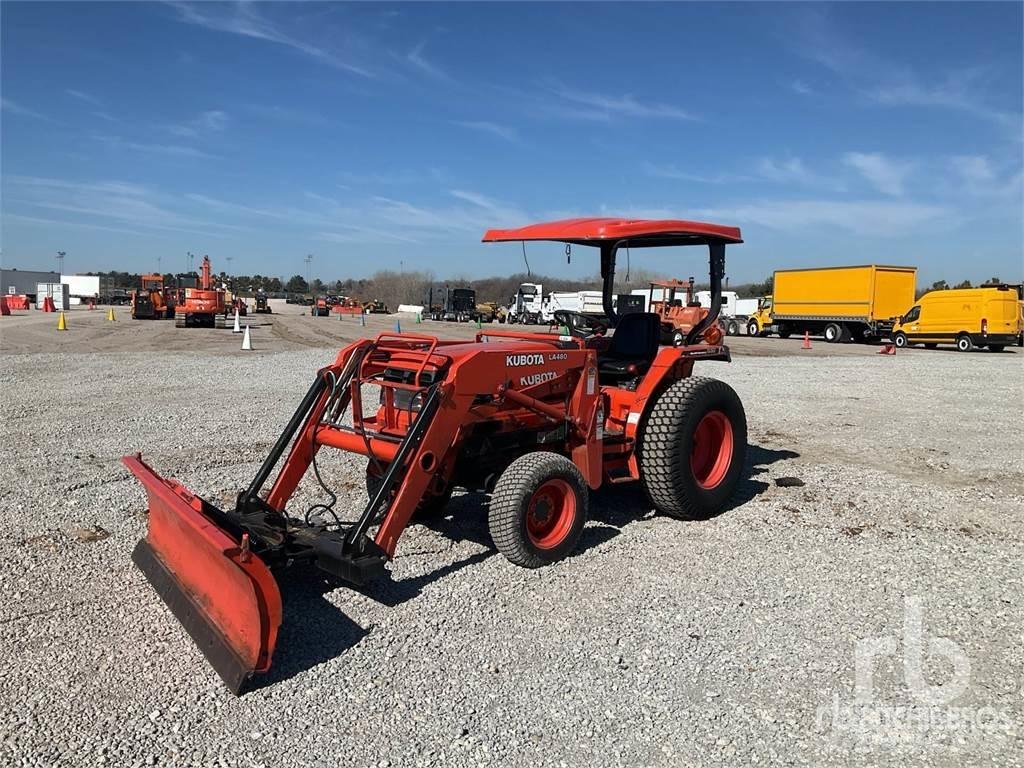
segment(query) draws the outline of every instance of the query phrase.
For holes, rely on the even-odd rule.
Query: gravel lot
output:
[[[272,676],[265,686],[238,699],[228,692],[128,558],[145,529],[145,495],[118,460],[139,449],[154,468],[222,504],[246,484],[306,389],[315,369],[334,356],[334,340],[280,352],[235,353],[237,337],[200,331],[189,351],[33,355],[13,324],[5,326],[1,360],[0,504],[7,524],[0,555],[0,764],[305,766],[850,764],[1017,765],[1024,763],[1024,670],[1021,573],[1024,500],[1024,354],[959,354],[913,350],[891,358],[862,352],[797,356],[795,344],[767,346],[784,356],[738,356],[732,364],[706,363],[698,371],[731,382],[744,401],[750,422],[751,472],[737,506],[713,520],[689,524],[654,516],[632,489],[595,494],[581,552],[555,567],[526,572],[496,555],[487,536],[484,498],[456,495],[443,521],[409,529],[392,566],[393,582],[365,594],[343,589],[324,592],[314,578],[295,573],[283,579],[286,614]],[[891,636],[896,652],[875,662],[871,703],[854,706],[855,648],[859,639]],[[363,465],[353,457],[324,452],[323,475],[356,510],[364,503]],[[914,666],[916,636],[923,644],[923,675],[939,702],[927,705],[904,672]],[[293,509],[320,498],[307,482]],[[915,605],[923,617],[923,638],[914,634]],[[955,662],[967,659],[970,673],[960,681]],[[803,486],[777,485],[782,477],[799,478]]]

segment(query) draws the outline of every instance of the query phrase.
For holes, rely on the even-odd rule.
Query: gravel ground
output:
[[[483,498],[457,495],[442,522],[409,528],[392,568],[394,581],[365,594],[343,589],[324,591],[313,577],[296,573],[282,579],[286,613],[273,672],[266,685],[240,698],[231,696],[128,558],[145,528],[145,495],[118,458],[141,449],[149,464],[222,504],[247,482],[331,349],[229,357],[205,353],[22,354],[0,358],[3,436],[0,502],[7,525],[0,556],[0,764],[301,766],[850,764],[1017,765],[1024,763],[1024,670],[1021,574],[1024,499],[1023,354],[959,355],[913,351],[896,356],[748,357],[698,367],[733,384],[747,407],[752,448],[750,475],[736,506],[712,521],[684,523],[652,515],[633,489],[596,494],[580,553],[559,565],[531,572],[516,568],[492,551]],[[321,465],[325,479],[354,510],[364,504],[361,461],[330,451]],[[860,639],[890,636],[896,652],[875,662],[871,699],[854,701],[855,648]],[[913,684],[917,644],[923,644],[923,675],[936,701],[928,704]],[[313,484],[304,484],[293,510],[319,499]]]

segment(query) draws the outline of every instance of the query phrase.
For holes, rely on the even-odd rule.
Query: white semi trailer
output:
[[[722,303],[719,315],[722,320],[727,335],[738,335],[745,332],[747,319],[758,310],[758,299],[741,299],[735,291],[722,291]],[[711,296],[710,291],[697,291],[695,295],[701,306],[709,308],[711,303]]]

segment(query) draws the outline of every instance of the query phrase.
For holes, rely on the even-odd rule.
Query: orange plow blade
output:
[[[282,614],[281,599],[277,584],[267,565],[249,549],[249,536],[231,523],[222,512],[175,481],[160,477],[136,455],[123,457],[123,462],[146,488],[149,502],[149,527],[147,537],[139,542],[132,555],[136,564],[233,693],[240,693],[253,675],[269,670]]]

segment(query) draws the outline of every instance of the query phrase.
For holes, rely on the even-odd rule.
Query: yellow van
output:
[[[958,350],[966,352],[976,347],[987,347],[990,351],[997,352],[1017,342],[1020,324],[1019,294],[1009,286],[990,286],[979,288],[942,290],[930,292],[922,296],[912,308],[895,323],[892,337],[897,348],[919,343],[931,349],[940,344],[955,344]]]

